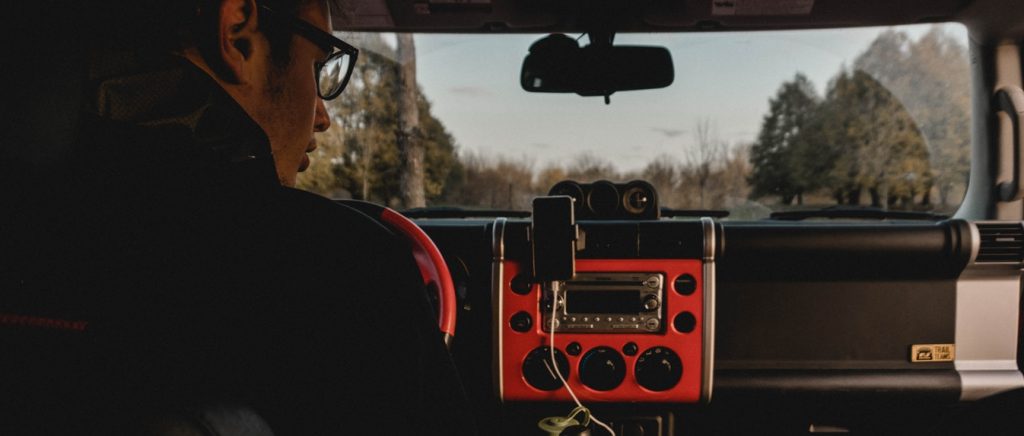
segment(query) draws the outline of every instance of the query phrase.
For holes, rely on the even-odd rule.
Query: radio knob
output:
[[[609,347],[602,346],[593,349],[586,353],[581,360],[579,366],[580,378],[583,384],[598,391],[607,391],[618,387],[625,378],[626,370],[625,361],[617,351]]]
[[[670,349],[663,347],[654,347],[644,352],[637,360],[635,367],[635,373],[637,381],[643,387],[653,391],[664,391],[675,387],[680,380],[683,370],[682,363],[678,355]]]
[[[646,298],[643,303],[643,306],[646,311],[652,311],[658,309],[660,304],[656,296],[651,295]]]
[[[551,367],[549,347],[543,346],[535,349],[528,354],[523,363],[522,368],[523,376],[527,383],[535,388],[546,391],[552,391],[558,389],[562,385],[554,371]],[[568,379],[570,374],[569,362],[561,350],[555,349],[555,360],[563,377]]]

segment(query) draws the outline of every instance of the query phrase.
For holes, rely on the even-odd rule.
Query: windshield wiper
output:
[[[702,217],[723,218],[729,216],[730,212],[727,210],[701,209],[674,209],[662,207],[660,211],[661,217],[669,218],[678,217]]]
[[[522,218],[531,217],[531,211],[490,209],[469,209],[457,207],[439,206],[433,207],[415,208],[399,211],[408,218],[482,218],[501,217]]]
[[[798,210],[771,212],[769,219],[778,220],[798,221],[810,218],[838,218],[871,219],[883,220],[888,219],[923,220],[939,221],[950,218],[949,216],[930,212],[918,211],[907,211],[887,210],[871,207],[842,207],[832,206],[820,209]]]

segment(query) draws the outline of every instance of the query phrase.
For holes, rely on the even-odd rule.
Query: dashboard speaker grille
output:
[[[1018,222],[1009,222],[1005,223],[976,223],[981,238],[977,262],[1013,262],[1020,263],[1024,257],[1024,227]]]

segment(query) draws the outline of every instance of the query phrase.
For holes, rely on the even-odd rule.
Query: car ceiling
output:
[[[992,38],[1024,35],[1024,8],[1011,0],[652,0],[338,0],[332,12],[334,27],[340,30],[359,30],[472,33],[503,33],[584,32],[594,30],[625,32],[646,32],[786,29],[891,25],[955,21],[966,23],[975,37]]]

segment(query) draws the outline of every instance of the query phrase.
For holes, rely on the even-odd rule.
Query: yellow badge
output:
[[[955,356],[955,344],[917,344],[911,346],[911,362],[917,363],[928,362],[949,362],[954,360]]]

